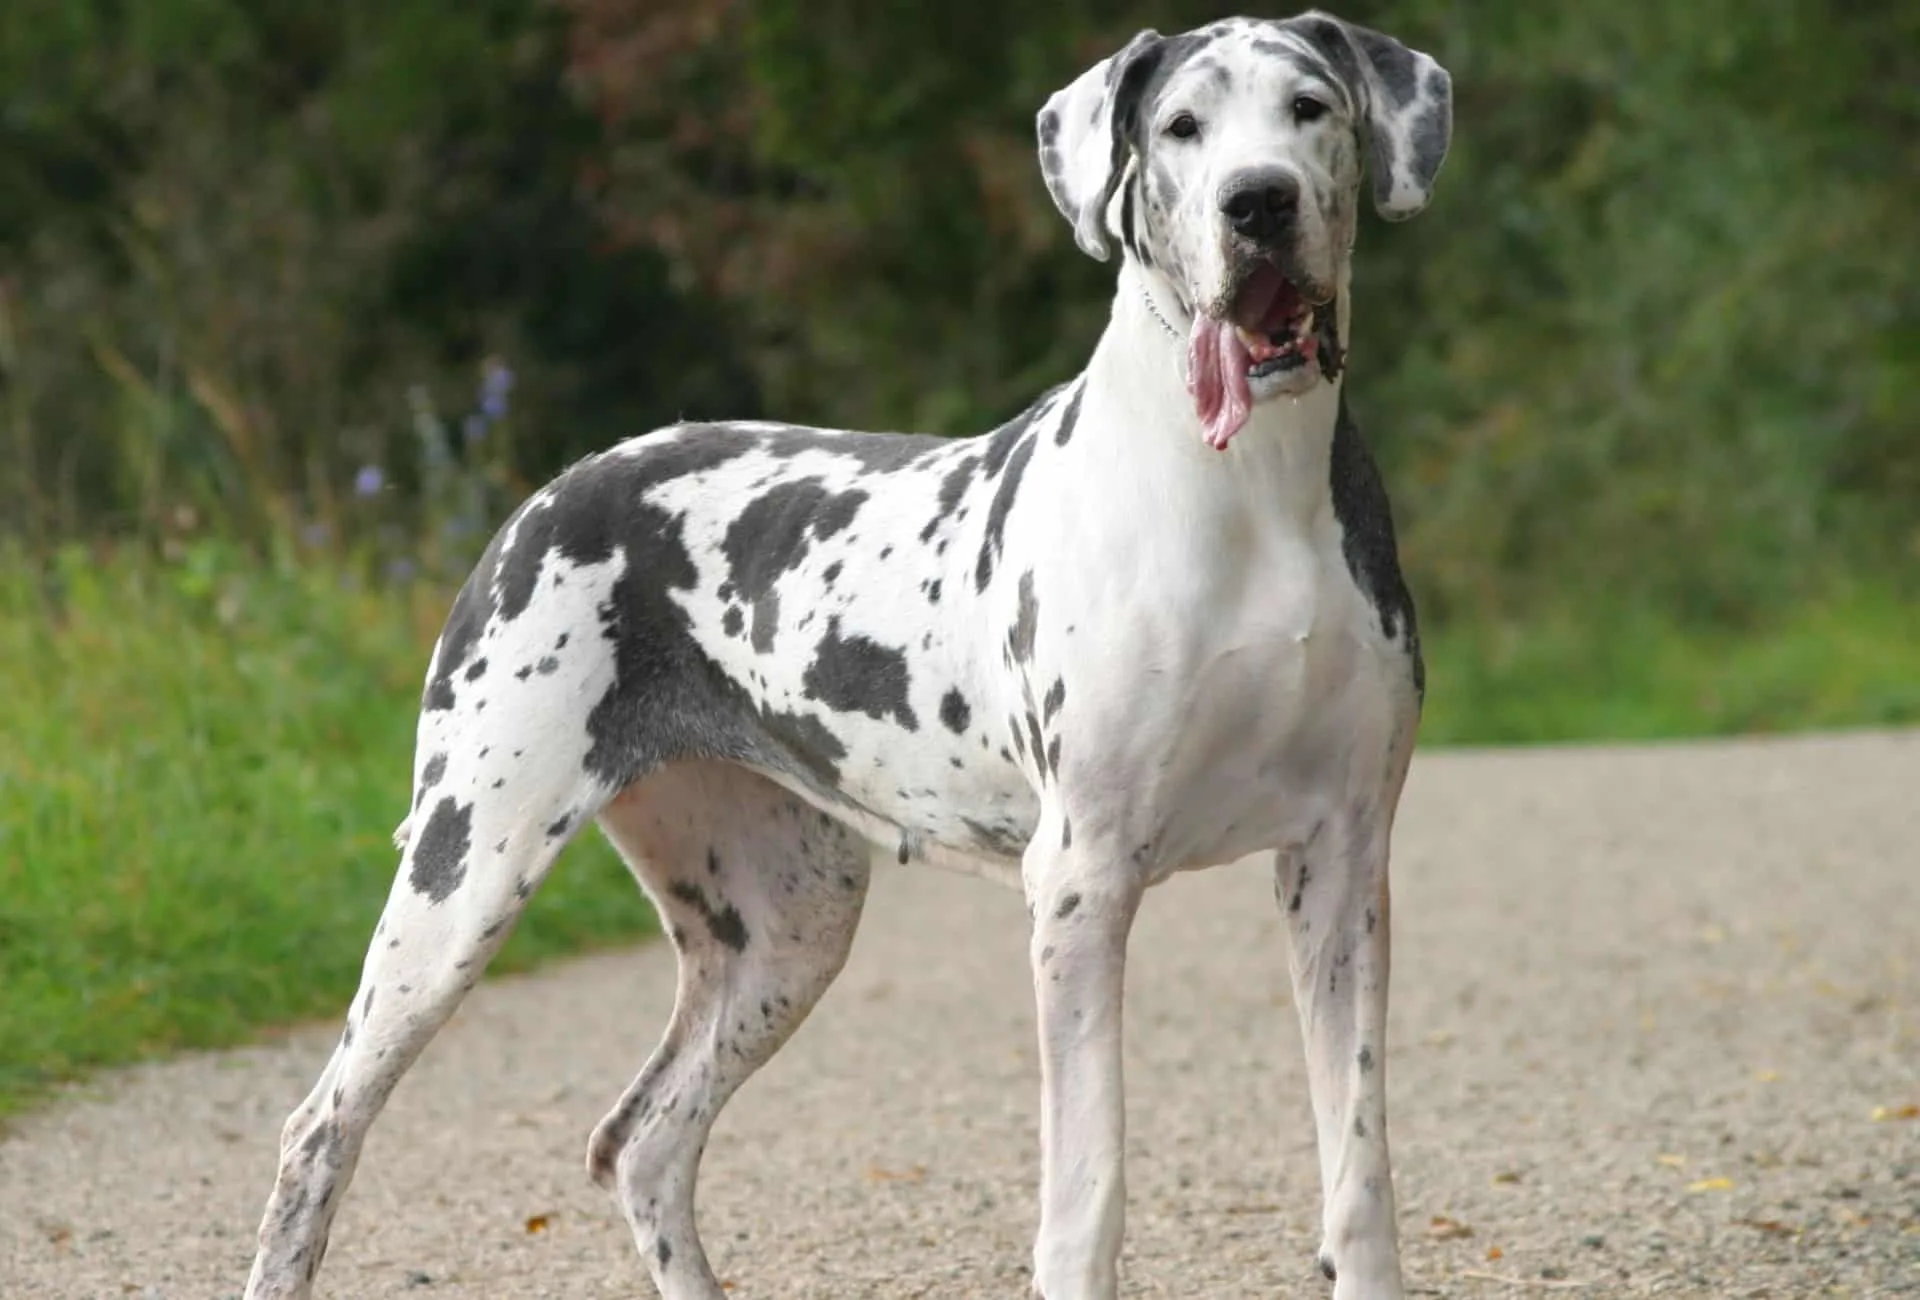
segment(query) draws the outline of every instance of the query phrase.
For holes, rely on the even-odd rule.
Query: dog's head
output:
[[[1364,156],[1377,212],[1392,220],[1406,219],[1425,207],[1446,152],[1451,130],[1451,78],[1433,59],[1379,33],[1313,12],[1283,21],[1233,19],[1170,38],[1146,30],[1051,97],[1037,119],[1044,182],[1087,254],[1106,261],[1114,239],[1192,321],[1187,378],[1209,440],[1223,447],[1255,402],[1280,394],[1300,394],[1337,376],[1342,359],[1337,304],[1354,235]]]

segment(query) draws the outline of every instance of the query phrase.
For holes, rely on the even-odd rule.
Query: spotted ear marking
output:
[[[1160,59],[1165,42],[1155,30],[1145,29],[1136,34],[1120,52],[1095,64],[1066,87],[1052,94],[1036,119],[1041,174],[1051,197],[1072,226],[1078,247],[1097,260],[1107,261],[1112,253],[1106,214],[1124,174],[1142,93]]]
[[[1301,17],[1298,28],[1346,78],[1366,121],[1368,162],[1376,211],[1386,220],[1399,221],[1413,217],[1427,205],[1450,143],[1452,119],[1451,77],[1437,61],[1387,35],[1316,11]]]

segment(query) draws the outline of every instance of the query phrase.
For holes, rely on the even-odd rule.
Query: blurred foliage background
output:
[[[460,527],[487,529],[521,492],[575,455],[680,416],[756,415],[956,433],[985,428],[1083,360],[1103,320],[1111,271],[1079,255],[1039,184],[1030,123],[1044,96],[1145,24],[1172,31],[1226,11],[1190,0],[918,7],[836,0],[340,0],[14,0],[0,11],[0,527],[30,542],[214,528],[234,538],[340,544],[370,524],[352,489],[364,465],[406,503],[432,486],[434,460],[492,487]],[[1342,12],[1436,54],[1455,74],[1457,138],[1433,209],[1407,227],[1365,229],[1359,260],[1356,405],[1393,485],[1416,589],[1433,619],[1521,620],[1601,593],[1684,619],[1733,625],[1866,577],[1909,589],[1920,553],[1920,8],[1887,0],[1541,6],[1513,0],[1355,0]],[[514,416],[480,435],[463,419],[486,361],[511,368]],[[434,513],[385,508],[378,525]]]
[[[1104,323],[1113,270],[1080,256],[1038,179],[1031,123],[1044,97],[1145,25],[1177,31],[1223,12],[1192,0],[915,5],[812,0],[7,0],[0,8],[0,1114],[92,1065],[244,1038],[257,1026],[338,1009],[394,863],[385,834],[404,812],[414,702],[441,611],[487,536],[523,494],[570,459],[676,417],[755,416],[957,433],[986,429],[1079,367]],[[1424,739],[1498,741],[1669,735],[1920,720],[1920,13],[1904,0],[1620,0],[1586,7],[1511,0],[1351,0],[1341,12],[1437,55],[1454,73],[1457,136],[1432,209],[1406,226],[1362,230],[1352,402],[1389,479],[1432,664]],[[651,919],[604,844],[588,836],[522,920],[507,965],[643,932]]]

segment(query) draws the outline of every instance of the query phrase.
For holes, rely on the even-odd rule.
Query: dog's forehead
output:
[[[1228,19],[1175,37],[1150,93],[1152,103],[1196,95],[1221,98],[1243,95],[1268,96],[1308,82],[1323,84],[1343,93],[1347,90],[1340,70],[1323,52],[1324,35],[1293,20]]]

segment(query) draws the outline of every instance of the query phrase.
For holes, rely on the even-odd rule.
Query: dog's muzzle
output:
[[[1324,347],[1337,350],[1334,295],[1300,284],[1267,255],[1246,259],[1230,293],[1214,310],[1196,312],[1189,338],[1187,384],[1208,445],[1223,450],[1248,419],[1255,400],[1282,392],[1301,393],[1314,384],[1314,362],[1321,361],[1320,372],[1330,379],[1338,371],[1337,357],[1330,369],[1321,354]]]

